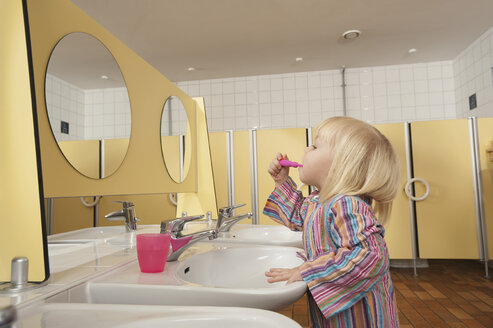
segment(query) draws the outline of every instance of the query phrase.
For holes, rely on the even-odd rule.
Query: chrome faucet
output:
[[[218,234],[217,226],[216,229],[207,230],[189,234],[190,235],[183,235],[183,229],[186,223],[192,221],[200,219],[204,217],[204,215],[199,215],[197,216],[193,216],[177,218],[171,221],[163,221],[161,224],[161,233],[169,233],[171,236],[171,240],[172,250],[168,256],[167,261],[176,261],[182,253],[192,245],[201,240],[207,238],[210,240],[217,238]]]
[[[217,222],[217,226],[220,232],[229,232],[232,226],[242,220],[248,218],[250,218],[254,215],[251,213],[249,213],[237,216],[233,216],[234,214],[234,210],[245,205],[246,204],[239,204],[241,205],[236,205],[224,207],[219,209],[218,219]]]
[[[139,220],[135,215],[135,207],[132,202],[118,201],[114,202],[123,204],[123,209],[119,211],[112,212],[106,215],[105,214],[105,219],[109,221],[124,221],[125,225],[126,231],[129,232],[137,230],[137,223]]]

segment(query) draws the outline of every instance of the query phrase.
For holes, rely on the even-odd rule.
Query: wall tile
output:
[[[453,118],[474,115],[493,115],[493,75],[491,71],[493,64],[493,28],[491,28],[451,61],[345,69],[347,115],[372,122],[389,122]],[[342,89],[342,74],[340,69],[329,70],[194,81],[184,81],[176,84],[191,96],[201,96],[205,98],[210,131],[221,131],[225,129],[245,129],[257,126],[262,128],[291,127],[309,127],[328,117],[342,115],[343,110]],[[47,96],[53,120],[73,120],[74,131],[86,138],[98,132],[97,125],[89,127],[87,123],[97,123],[102,129],[103,123],[110,124],[108,114],[116,115],[114,133],[119,134],[125,125],[125,130],[130,130],[130,115],[118,114],[125,108],[129,109],[128,98],[122,90],[77,90],[65,82],[58,79],[50,79],[46,84],[51,86],[51,92]],[[478,108],[472,111],[468,110],[468,96],[474,93],[478,96]],[[121,108],[120,103],[126,103]]]

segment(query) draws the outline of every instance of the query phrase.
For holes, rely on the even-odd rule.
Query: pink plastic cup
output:
[[[140,234],[136,236],[137,246],[137,252],[140,269],[142,273],[157,273],[163,271],[168,256],[171,238],[169,234],[151,233],[146,234]]]

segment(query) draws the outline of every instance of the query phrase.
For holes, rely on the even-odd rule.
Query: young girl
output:
[[[280,166],[279,161],[288,157],[279,153],[267,168],[277,186],[268,199],[263,213],[294,230],[303,230],[303,241],[307,259],[301,266],[292,269],[272,268],[266,275],[269,282],[285,281],[289,283],[304,280],[309,288],[310,317],[313,327],[399,327],[395,296],[389,270],[389,257],[384,239],[384,229],[381,224],[388,216],[399,186],[399,169],[397,156],[388,140],[376,129],[364,122],[346,117],[334,117],[321,122],[314,130],[314,144],[306,149],[299,172],[301,181],[319,189],[304,199],[289,175],[289,168]]]

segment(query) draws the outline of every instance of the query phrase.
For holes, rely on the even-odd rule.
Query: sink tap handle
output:
[[[123,204],[123,208],[125,209],[127,208],[134,207],[134,203],[133,202],[121,201],[112,201],[115,203],[119,203]]]
[[[245,204],[240,204],[238,205],[233,205],[220,208],[219,211],[222,215],[228,217],[232,214],[233,210],[241,207],[247,205]]]
[[[162,221],[161,224],[161,233],[169,233],[173,235],[176,235],[182,231],[186,223],[191,221],[198,220],[204,217],[204,215],[195,215],[197,216],[192,216],[176,218],[174,220],[168,221]]]
[[[233,205],[220,208],[218,212],[218,216],[216,229],[217,227],[218,231],[221,227],[225,218],[228,219],[230,218],[233,213],[233,212],[235,209],[246,205],[247,204],[241,204],[237,205]]]

